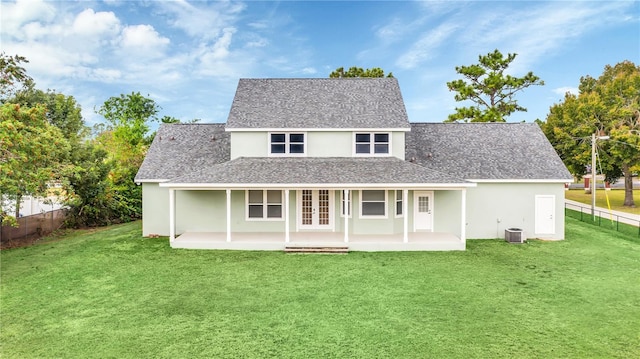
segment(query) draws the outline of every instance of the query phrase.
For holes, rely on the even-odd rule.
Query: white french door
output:
[[[414,194],[414,226],[415,230],[429,231],[433,231],[433,191],[425,192],[415,191]]]
[[[333,229],[333,191],[327,190],[316,190],[306,189],[298,191],[298,224],[300,229]]]

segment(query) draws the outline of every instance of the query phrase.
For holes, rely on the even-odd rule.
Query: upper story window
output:
[[[303,155],[306,153],[305,138],[305,133],[270,133],[269,138],[269,155]]]
[[[390,152],[390,133],[355,133],[355,151],[356,155],[388,155]]]

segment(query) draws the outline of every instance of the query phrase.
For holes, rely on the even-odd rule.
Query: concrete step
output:
[[[313,253],[320,254],[345,254],[349,252],[349,248],[345,246],[286,246],[285,249],[285,253],[305,253],[309,254]]]

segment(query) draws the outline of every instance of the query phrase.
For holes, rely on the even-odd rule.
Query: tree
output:
[[[159,106],[151,99],[145,97],[138,93],[133,93],[126,95],[122,94],[118,97],[112,97],[105,101],[104,103],[96,112],[104,117],[108,123],[108,129],[112,130],[114,137],[121,141],[127,142],[134,146],[136,146],[142,142],[149,129],[147,122],[157,120],[156,115],[159,110]]]
[[[586,165],[590,163],[591,139],[592,134],[607,135],[611,138],[605,141],[597,141],[600,164],[607,181],[613,182],[623,174],[625,179],[625,206],[635,206],[633,198],[632,173],[634,168],[640,165],[640,67],[629,61],[624,61],[614,66],[606,66],[602,75],[596,79],[590,76],[580,78],[579,95],[566,94],[563,102],[552,106],[545,122],[541,124],[542,129],[571,172],[578,176],[586,174]]]
[[[377,68],[365,69],[357,67],[351,67],[348,71],[344,72],[344,67],[340,67],[335,70],[328,76],[331,78],[355,78],[359,77],[374,78],[380,78],[385,77],[383,69]],[[393,74],[390,72],[386,77],[393,78]]]
[[[74,144],[88,136],[89,130],[85,125],[81,113],[81,108],[73,96],[69,96],[50,90],[44,91],[30,87],[17,92],[14,97],[7,100],[7,103],[14,103],[19,104],[23,107],[34,107],[38,105],[44,106],[47,119],[50,124],[58,127],[66,138]]]
[[[16,204],[15,217],[18,217],[21,198],[25,195],[46,195],[47,187],[52,181],[60,177],[62,169],[58,160],[65,153],[69,151],[68,141],[63,137],[59,129],[49,124],[46,118],[44,107],[40,106],[25,109],[16,104],[3,104],[0,108],[0,196],[14,200]]]
[[[449,90],[457,92],[455,96],[455,101],[472,101],[475,105],[455,109],[455,113],[450,115],[445,122],[505,122],[507,117],[517,111],[527,111],[524,107],[520,106],[514,98],[516,93],[534,85],[544,85],[543,81],[531,72],[527,73],[524,77],[515,77],[504,73],[518,54],[507,54],[506,59],[498,49],[484,56],[479,56],[479,63],[468,66],[457,66],[455,71],[465,78],[446,83]]]
[[[25,57],[17,55],[9,56],[2,52],[0,55],[0,103],[4,102],[5,99],[12,96],[16,92],[22,88],[33,87],[33,79],[26,74],[26,70],[19,64],[24,63],[28,63],[28,61]]]
[[[157,120],[156,115],[160,107],[153,100],[136,93],[110,98],[96,111],[107,120],[107,126],[102,126],[102,131],[97,134],[96,142],[108,154],[106,160],[111,167],[108,176],[112,197],[117,205],[111,213],[120,221],[126,221],[141,217],[142,196],[141,188],[134,183],[134,177],[145,156],[149,140],[148,134],[149,130],[148,122]]]

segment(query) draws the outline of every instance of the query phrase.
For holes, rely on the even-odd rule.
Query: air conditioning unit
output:
[[[505,229],[505,240],[510,243],[524,243],[526,240],[523,230],[519,228],[507,228],[509,229]]]

